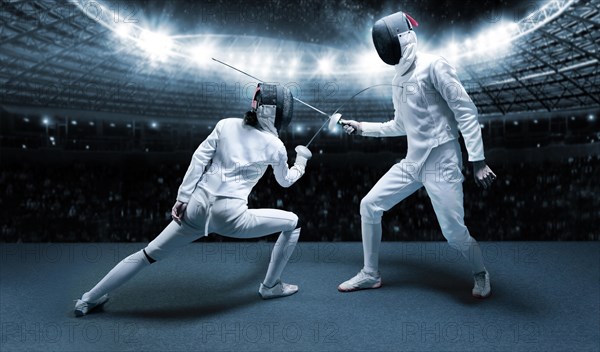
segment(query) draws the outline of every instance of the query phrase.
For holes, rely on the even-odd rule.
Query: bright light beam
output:
[[[122,24],[118,24],[115,28],[115,34],[120,38],[125,39],[129,37],[132,30],[132,26],[127,24],[121,23]]]
[[[318,61],[318,71],[323,74],[327,75],[331,73],[332,73],[333,65],[333,59],[331,58],[323,58]]]
[[[139,47],[143,50],[153,59],[164,61],[169,55],[172,49],[174,44],[170,37],[164,34],[160,33],[155,33],[150,31],[144,30],[141,34],[139,39],[137,43]]]

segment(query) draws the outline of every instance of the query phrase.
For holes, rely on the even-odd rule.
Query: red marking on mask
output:
[[[418,27],[419,25],[417,21],[409,15],[405,13],[405,15],[409,21],[413,28],[414,27]]]

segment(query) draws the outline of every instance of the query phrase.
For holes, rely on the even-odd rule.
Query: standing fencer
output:
[[[85,316],[90,310],[104,304],[108,299],[108,293],[119,287],[142,269],[155,262],[163,259],[176,250],[209,233],[213,233],[236,238],[253,238],[281,232],[272,252],[266,275],[259,287],[259,294],[264,299],[287,296],[298,292],[298,286],[281,282],[280,276],[298,240],[300,232],[299,219],[294,213],[276,209],[248,209],[247,203],[248,195],[270,165],[277,181],[283,187],[290,187],[304,174],[307,162],[313,156],[305,146],[297,146],[295,164],[289,169],[286,148],[277,133],[291,122],[293,110],[293,97],[289,90],[279,85],[259,84],[252,100],[252,109],[246,113],[244,119],[230,118],[220,120],[212,132],[200,145],[194,153],[191,162],[179,188],[176,201],[172,209],[172,222],[146,247],[121,261],[94,287],[77,300],[75,307],[75,316]]]
[[[460,131],[464,138],[469,159],[472,164],[476,184],[488,188],[496,177],[485,161],[481,132],[477,116],[477,110],[458,78],[455,69],[442,57],[417,52],[417,38],[413,28],[419,25],[413,19],[401,11],[378,20],[371,29],[375,47],[381,59],[386,63],[395,67],[395,76],[392,83],[393,103],[395,111],[394,119],[384,123],[373,123],[342,120],[346,133],[372,137],[407,136],[408,148],[406,157],[387,172],[361,201],[360,207],[362,236],[364,256],[364,267],[357,275],[339,285],[338,290],[344,292],[381,287],[381,277],[378,269],[379,251],[382,234],[382,214],[423,186],[430,198],[443,234],[450,246],[460,251],[469,262],[474,276],[473,296],[480,298],[488,297],[491,293],[490,279],[478,243],[473,239],[464,223],[462,159],[458,136]]]

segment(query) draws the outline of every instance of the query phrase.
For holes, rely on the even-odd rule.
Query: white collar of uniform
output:
[[[406,74],[413,65],[415,61],[417,50],[417,39],[416,35],[414,31],[410,31],[407,36],[407,40],[406,40],[408,44],[404,45],[402,56],[398,64],[397,63],[394,67],[397,75],[402,76]]]

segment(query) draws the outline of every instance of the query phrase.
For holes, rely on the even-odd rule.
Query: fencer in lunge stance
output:
[[[346,133],[372,137],[407,136],[408,148],[406,158],[395,165],[382,177],[362,200],[360,206],[362,236],[364,256],[364,267],[357,275],[339,285],[338,290],[344,292],[381,287],[382,280],[378,269],[379,251],[382,234],[381,220],[382,214],[423,186],[430,198],[443,234],[450,246],[460,251],[469,262],[474,276],[473,297],[484,298],[491,294],[490,279],[478,244],[471,236],[464,222],[463,196],[461,167],[462,161],[460,146],[457,140],[460,131],[464,138],[469,159],[472,164],[476,184],[488,188],[496,176],[486,164],[477,110],[458,78],[455,69],[442,57],[417,52],[417,38],[413,28],[418,26],[415,20],[401,11],[381,19],[374,24],[372,34],[375,47],[381,59],[389,65],[394,65],[396,73],[392,83],[393,101],[395,112],[394,119],[384,123],[359,122],[347,120],[342,121]]]
[[[277,133],[291,122],[293,110],[293,97],[289,90],[279,85],[259,84],[252,100],[252,110],[247,112],[244,118],[228,118],[219,121],[213,131],[200,145],[194,153],[188,169],[178,190],[177,199],[172,209],[172,222],[145,248],[129,256],[116,265],[98,284],[76,301],[75,315],[83,316],[92,309],[102,305],[108,300],[108,293],[120,286],[144,268],[155,262],[163,259],[176,250],[209,233],[213,233],[236,238],[253,238],[281,232],[272,252],[266,275],[259,287],[259,294],[264,299],[288,296],[298,291],[298,286],[281,282],[280,276],[299,238],[300,230],[297,214],[277,209],[248,209],[247,203],[248,195],[270,165],[277,181],[283,187],[289,187],[303,175],[308,161],[313,155],[305,146],[297,146],[295,164],[289,169],[286,148]]]

